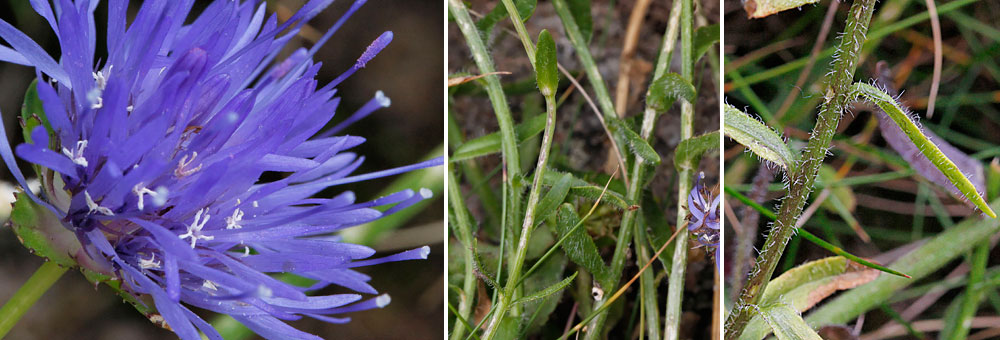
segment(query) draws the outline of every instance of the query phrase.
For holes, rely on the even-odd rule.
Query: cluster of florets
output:
[[[704,173],[699,173],[695,180],[695,184],[692,189],[688,197],[688,209],[689,213],[687,217],[689,231],[696,239],[700,247],[704,247],[709,248],[717,261],[720,238],[720,218],[718,209],[720,201],[720,196],[714,195],[703,183],[704,177]]]

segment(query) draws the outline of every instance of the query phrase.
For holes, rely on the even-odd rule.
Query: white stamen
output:
[[[250,254],[250,250],[248,246],[244,246],[245,249],[244,254],[245,256],[249,256]]]
[[[257,202],[256,200],[252,202],[252,206],[255,208],[259,207],[258,200]]]
[[[154,252],[149,260],[140,258],[140,267],[143,269],[148,269],[159,268],[162,266],[161,265],[160,261],[156,261],[155,258],[155,254]]]
[[[92,213],[96,212],[108,216],[114,216],[114,213],[108,208],[100,206],[94,201],[87,191],[84,191],[86,203],[89,209],[89,212]]]
[[[202,287],[207,289],[216,291],[218,290],[216,285],[212,282],[209,280],[205,280],[203,283]]]
[[[195,248],[198,239],[209,240],[213,240],[215,236],[210,236],[200,235],[201,231],[210,218],[210,214],[207,214],[207,209],[202,209],[197,212],[191,225],[187,225],[187,233],[178,236],[182,239],[191,238],[191,248]],[[204,215],[204,219],[202,219],[202,215]]]
[[[77,141],[76,147],[72,151],[66,148],[62,148],[62,153],[73,161],[73,163],[83,167],[87,167],[89,163],[83,155],[83,153],[88,144],[87,140]]]
[[[244,213],[238,208],[236,208],[233,213],[231,217],[226,217],[225,220],[227,224],[225,229],[240,229],[243,227],[238,223],[243,219]]]
[[[127,112],[131,113],[134,109],[134,106],[132,105],[130,105],[126,107]]]
[[[179,178],[185,177],[190,175],[198,171],[203,167],[200,163],[197,167],[188,170],[188,166],[192,164],[197,157],[198,153],[193,151],[189,160],[188,155],[184,155],[180,160],[177,167],[174,172],[175,176]]]

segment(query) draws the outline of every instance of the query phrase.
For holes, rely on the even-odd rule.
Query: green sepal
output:
[[[72,255],[80,251],[81,247],[74,234],[64,228],[58,218],[45,208],[35,203],[23,192],[18,192],[10,217],[10,224],[19,241],[32,253],[66,267],[77,267],[77,263]]]

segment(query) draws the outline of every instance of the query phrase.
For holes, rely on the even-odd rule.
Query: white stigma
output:
[[[429,246],[424,246],[421,248],[420,255],[422,259],[427,259],[427,258],[431,251]]]
[[[96,212],[108,216],[114,216],[114,213],[108,208],[100,206],[95,202],[87,191],[84,191],[86,203],[89,209],[89,212],[92,213]]]
[[[389,107],[391,104],[391,99],[386,96],[385,96],[384,92],[380,90],[376,92],[375,98],[378,103],[383,107]]]
[[[388,294],[384,294],[379,296],[376,298],[376,304],[378,308],[382,308],[386,306],[391,302],[391,298]]]
[[[113,69],[113,65],[111,65],[106,72],[101,71],[93,72],[93,77],[95,81],[98,88],[103,91],[106,87],[107,83],[107,80],[110,76],[111,70]]]
[[[103,107],[102,89],[96,87],[92,89],[87,93],[87,99],[91,104],[91,109],[98,109]]]
[[[140,257],[140,262],[139,264],[141,269],[151,269],[158,268],[162,267],[160,262],[155,260],[155,253],[153,253],[150,259],[141,259]]]
[[[195,248],[198,239],[209,240],[214,239],[214,236],[209,236],[201,235],[201,231],[209,220],[211,216],[207,213],[207,209],[202,209],[197,212],[191,225],[187,225],[187,233],[178,236],[182,239],[191,238],[191,248]],[[205,219],[201,219],[203,215]]]
[[[88,144],[88,140],[77,141],[75,148],[72,151],[66,148],[62,148],[62,153],[73,161],[73,163],[83,167],[87,167],[89,163],[83,155],[83,153],[86,148]]]
[[[156,191],[153,191],[145,187],[143,182],[142,184],[141,182],[134,186],[132,192],[137,195],[138,199],[137,206],[140,211],[144,210],[144,196],[149,195],[154,199],[154,203],[157,203],[157,201],[165,201],[165,198],[161,200],[157,198],[161,193]],[[161,189],[166,190],[162,186],[158,188],[158,191]],[[162,203],[157,205],[162,206]]]
[[[194,168],[189,169],[188,167],[194,162],[198,155],[198,152],[192,152],[189,160],[187,155],[182,156],[182,157],[178,163],[178,167],[175,169],[174,173],[176,177],[181,178],[188,176],[198,171],[202,168],[201,164]]]
[[[243,227],[238,223],[243,219],[244,213],[238,208],[236,208],[231,216],[225,218],[226,224],[226,229],[240,229]]]

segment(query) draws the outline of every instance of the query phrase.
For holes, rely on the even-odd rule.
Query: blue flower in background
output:
[[[0,20],[0,35],[11,47],[0,46],[0,60],[36,67],[38,95],[51,130],[36,127],[30,134],[32,142],[16,146],[17,156],[43,168],[42,191],[30,198],[56,215],[74,243],[67,251],[85,268],[121,280],[123,289],[139,297],[150,296],[163,322],[183,339],[200,339],[199,330],[214,340],[222,337],[207,323],[190,310],[190,306],[230,315],[266,338],[318,338],[283,323],[306,316],[333,323],[349,322],[339,314],[385,306],[390,300],[386,294],[364,300],[360,294],[306,295],[333,284],[364,294],[379,294],[355,268],[387,262],[427,258],[428,246],[373,260],[371,248],[342,242],[330,233],[380,218],[432,196],[429,190],[407,190],[366,202],[357,202],[351,191],[330,198],[312,198],[315,194],[332,186],[374,179],[443,164],[440,158],[407,166],[361,175],[351,175],[365,159],[347,150],[365,142],[362,137],[333,135],[391,101],[380,92],[336,127],[320,131],[333,117],[338,104],[335,87],[377,55],[393,39],[390,31],[379,36],[347,71],[319,89],[315,77],[321,66],[311,57],[365,1],[357,1],[311,49],[299,49],[278,63],[275,57],[300,28],[333,1],[310,1],[281,25],[260,1],[213,1],[198,17],[187,20],[194,1],[145,0],[131,23],[127,25],[128,0],[109,1],[107,17],[107,60],[95,61],[97,36],[94,15],[98,0],[30,1],[33,8],[45,18],[58,37],[62,56],[56,61],[22,32]],[[5,138],[0,145],[0,155],[23,187],[28,187]],[[267,273],[290,272],[316,281],[305,288],[278,281]],[[281,174],[275,180],[261,179],[264,172]]]
[[[700,247],[709,247],[714,248],[714,256],[717,263],[718,257],[720,225],[720,218],[718,210],[720,202],[720,196],[713,195],[703,184],[705,174],[700,172],[695,180],[695,184],[692,189],[688,197],[688,206],[689,214],[687,217],[689,230],[696,238]]]

